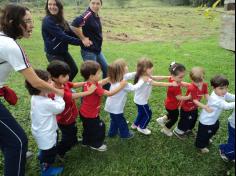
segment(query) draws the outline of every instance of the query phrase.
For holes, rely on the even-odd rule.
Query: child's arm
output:
[[[205,105],[200,102],[197,100],[193,100],[194,103],[199,107],[206,110],[208,113],[212,113],[214,111],[207,105]]]
[[[95,91],[97,87],[95,85],[91,85],[88,89],[89,90],[85,92],[75,93],[72,94],[72,99],[77,99],[81,97],[84,97],[90,95]]]
[[[106,78],[98,82],[99,85],[103,87],[105,85],[109,83],[110,79],[108,78]]]
[[[225,101],[222,101],[219,106],[221,108],[225,110],[230,110],[235,108],[235,102],[231,102],[229,103]]]
[[[78,88],[83,87],[86,82],[76,82],[78,83],[73,83],[73,88]]]
[[[176,82],[169,83],[167,82],[161,82],[151,81],[151,85],[153,86],[162,87],[173,87],[171,86],[176,87],[178,86]]]
[[[151,80],[152,79],[155,81],[159,81],[169,79],[172,77],[170,76],[151,76]]]
[[[226,101],[230,101],[231,102],[235,101],[235,95],[230,93],[227,93],[225,97]]]
[[[49,101],[51,102],[45,107],[47,107],[49,112],[51,112],[56,115],[62,113],[64,111],[65,107],[65,102],[62,97],[61,97],[57,95],[55,95],[54,100]]]
[[[181,82],[181,86],[183,87],[187,87],[191,85],[190,83],[185,82]]]
[[[127,84],[127,81],[123,81],[119,84],[121,85],[115,89],[111,91],[107,91],[107,90],[104,91],[104,95],[109,97],[114,95],[121,91]]]
[[[186,101],[191,99],[192,98],[191,95],[185,96],[178,95],[177,97],[176,95],[176,99],[180,101]]]
[[[210,95],[209,94],[205,94],[204,96],[206,100],[209,100]]]
[[[124,75],[124,80],[133,80],[135,78],[136,72],[130,72],[132,73],[128,73]]]
[[[145,81],[141,80],[139,81],[137,81],[139,82],[134,85],[130,83],[128,83],[128,84],[125,88],[125,90],[130,91],[135,91],[142,87],[144,85]]]

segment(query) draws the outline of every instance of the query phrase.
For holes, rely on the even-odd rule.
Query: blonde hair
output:
[[[203,81],[205,76],[205,72],[204,68],[200,67],[196,67],[192,68],[192,69],[190,73],[190,76],[191,80],[198,83],[198,82],[202,82]]]
[[[125,74],[127,65],[124,59],[118,59],[108,66],[108,76],[110,79],[111,83],[115,83],[120,82],[122,81]]]
[[[141,58],[143,59],[140,59],[137,65],[137,69],[135,78],[134,82],[135,84],[139,81],[140,77],[146,74],[147,69],[153,68],[153,63],[151,62],[152,61],[146,58]]]

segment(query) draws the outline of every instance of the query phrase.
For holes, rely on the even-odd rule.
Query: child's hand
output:
[[[193,98],[192,97],[190,93],[187,97],[189,100]]]
[[[212,113],[213,111],[207,104],[204,109],[209,113]]]
[[[123,88],[124,87],[129,83],[125,80],[124,80],[120,82],[120,84]]]
[[[94,84],[92,85],[88,88],[88,92],[93,93],[97,88]]]
[[[172,86],[174,87],[178,87],[180,85],[178,83],[174,81],[173,83],[172,81]]]

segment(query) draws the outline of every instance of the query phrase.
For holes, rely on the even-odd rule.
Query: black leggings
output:
[[[179,109],[174,110],[170,110],[166,109],[168,113],[167,115],[168,119],[168,123],[167,121],[166,126],[169,130],[170,129],[175,125],[178,120],[179,114]]]
[[[69,65],[71,71],[70,75],[70,79],[68,80],[72,81],[73,81],[73,80],[77,74],[78,72],[78,68],[74,60],[70,54],[69,52],[68,52],[64,54],[56,55],[46,54],[46,56],[49,62],[53,62],[51,61],[56,60],[63,61]]]

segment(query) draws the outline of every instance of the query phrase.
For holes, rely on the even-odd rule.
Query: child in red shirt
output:
[[[93,61],[86,61],[81,65],[81,69],[80,71],[86,82],[84,85],[84,91],[87,91],[88,89],[91,85],[95,85],[96,89],[92,94],[88,96],[83,98],[82,103],[80,109],[80,115],[83,125],[83,139],[82,144],[91,148],[98,151],[102,151],[102,152],[107,150],[107,146],[104,144],[105,134],[105,123],[100,119],[99,115],[101,107],[101,103],[103,95],[108,96],[112,96],[116,94],[125,87],[127,83],[126,81],[121,81],[120,86],[115,89],[111,91],[103,90],[102,86],[108,83],[108,79],[99,82],[101,75],[101,70],[100,66],[97,62]]]
[[[182,81],[185,75],[185,71],[186,69],[183,64],[173,63],[170,66],[169,70],[171,74],[171,77],[169,78],[169,82],[178,82],[176,83],[180,86],[172,87],[168,87],[167,93],[167,97],[165,102],[165,106],[168,113],[167,116],[162,117],[157,119],[157,122],[164,128],[160,131],[169,137],[173,136],[171,129],[175,124],[178,120],[179,114],[179,108],[181,104],[182,101],[190,99],[190,96],[182,96],[181,86],[186,86],[187,84],[188,83],[183,83]]]
[[[65,109],[61,114],[57,115],[57,122],[62,134],[61,140],[58,144],[57,146],[57,150],[59,157],[63,158],[67,151],[69,151],[72,147],[78,143],[77,136],[77,129],[76,120],[79,113],[75,100],[81,97],[83,97],[91,94],[95,91],[96,87],[94,86],[90,86],[85,92],[79,93],[72,93],[71,89],[73,88],[77,88],[81,87],[85,84],[83,83],[75,83],[69,82],[69,78],[70,70],[69,66],[64,62],[60,61],[52,61],[49,65],[47,69],[47,70],[51,75],[52,79],[55,83],[55,87],[59,89],[64,89],[64,96],[63,98],[65,102]]]
[[[183,139],[186,137],[186,134],[193,134],[192,131],[194,129],[198,116],[198,107],[200,107],[204,109],[208,112],[212,112],[212,111],[208,106],[203,104],[199,101],[204,97],[208,100],[209,96],[208,91],[208,85],[204,81],[205,72],[203,68],[199,67],[195,67],[191,70],[190,74],[190,78],[192,82],[188,87],[187,91],[186,96],[191,95],[192,99],[183,102],[180,113],[180,120],[178,124],[178,125],[173,132],[178,138]]]

